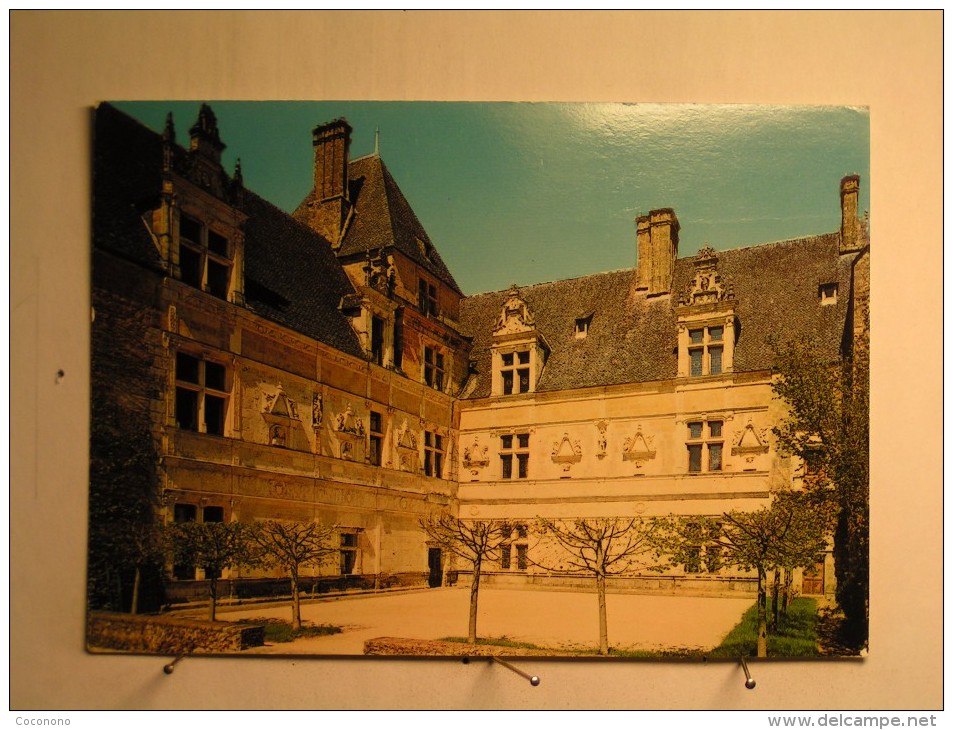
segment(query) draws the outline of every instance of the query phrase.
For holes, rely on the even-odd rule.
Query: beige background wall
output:
[[[150,708],[571,707],[755,709],[938,708],[942,703],[941,606],[941,94],[942,16],[940,11],[900,13],[418,13],[116,13],[13,12],[11,21],[11,413],[11,707],[16,708]],[[757,690],[749,692],[737,665],[520,662],[544,679],[537,689],[498,666],[441,661],[188,659],[167,678],[157,657],[93,657],[83,652],[86,455],[88,432],[89,107],[99,100],[125,98],[266,99],[441,99],[787,103],[869,105],[872,131],[871,202],[874,283],[871,657],[861,662],[756,664]]]

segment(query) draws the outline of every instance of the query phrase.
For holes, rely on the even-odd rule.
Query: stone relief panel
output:
[[[488,446],[480,443],[479,436],[474,436],[472,443],[463,448],[462,464],[464,469],[469,471],[472,477],[479,476],[481,470],[489,465]]]
[[[582,449],[578,439],[572,440],[567,431],[562,438],[554,443],[551,452],[551,458],[554,463],[560,466],[564,472],[569,472],[572,466],[582,460]]]
[[[625,438],[623,445],[622,457],[624,461],[632,462],[636,469],[642,469],[648,461],[653,460],[656,456],[656,450],[654,447],[654,436],[646,435],[643,431],[641,424],[639,423],[634,434]]]
[[[757,428],[753,422],[753,419],[749,417],[745,426],[735,434],[732,443],[731,454],[742,458],[744,462],[743,468],[752,469],[757,457],[769,453],[768,428]]]
[[[355,415],[350,402],[344,405],[344,410],[334,415],[332,423],[334,435],[337,441],[338,451],[338,457],[345,460],[356,461],[364,459],[364,443],[366,432],[363,419]]]
[[[404,419],[401,425],[397,430],[395,434],[395,462],[401,471],[416,472],[419,470],[419,464],[420,460],[418,446],[418,440],[415,431],[410,428],[406,419]]]

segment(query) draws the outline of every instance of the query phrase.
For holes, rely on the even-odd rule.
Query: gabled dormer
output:
[[[236,165],[234,176],[229,176],[221,166],[221,154],[225,147],[220,138],[216,117],[208,105],[202,104],[197,120],[190,129],[190,145],[187,151],[177,146],[172,115],[168,116],[162,138],[162,187],[159,207],[152,211],[151,227],[163,261],[172,278],[220,299],[240,304],[244,303],[244,224],[247,217],[239,208],[242,200],[243,186],[240,164]]]
[[[693,378],[719,375],[732,371],[733,367],[736,324],[734,293],[731,284],[723,279],[718,270],[718,255],[712,248],[706,245],[693,259],[694,272],[691,281],[679,300],[676,310],[678,325],[678,376],[682,378]]]
[[[549,349],[536,324],[527,304],[522,298],[518,289],[514,286],[507,294],[499,317],[494,328],[491,341],[492,363],[492,394],[502,396],[523,394],[535,392]]]

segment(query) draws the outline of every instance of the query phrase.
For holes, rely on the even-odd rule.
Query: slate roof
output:
[[[361,349],[354,331],[337,307],[342,297],[353,292],[349,281],[326,240],[276,207],[246,189],[240,208],[249,218],[245,224],[245,295],[247,307],[265,318],[348,353],[360,356]],[[161,183],[162,143],[160,136],[108,104],[101,104],[96,111],[95,124],[93,246],[131,260],[157,272],[163,271],[159,252],[141,217],[144,213],[159,206]],[[187,163],[187,151],[176,147],[177,168],[182,170]]]
[[[162,264],[158,251],[142,219],[143,212],[157,207],[159,201],[162,149],[159,135],[107,104],[102,104],[96,110],[94,120],[93,181],[93,217],[92,221],[93,245],[154,270],[161,270]]]
[[[338,307],[342,298],[354,292],[345,272],[336,259],[329,243],[306,226],[291,218],[286,213],[254,194],[246,191],[242,210],[249,218],[245,225],[245,296],[248,307],[264,317],[352,355],[361,356],[362,350],[354,331]]]
[[[538,329],[551,351],[536,387],[539,392],[675,379],[677,372],[677,308],[679,296],[687,290],[695,271],[693,256],[676,260],[672,296],[650,297],[634,290],[635,270],[630,269],[519,288]],[[831,357],[837,356],[846,319],[851,257],[838,254],[839,233],[718,252],[718,270],[725,282],[733,286],[736,313],[739,324],[734,359],[734,372],[762,371],[772,368],[771,336],[783,341],[793,338],[816,337]],[[490,395],[490,337],[508,292],[500,291],[465,298],[461,305],[461,332],[474,338],[471,356],[477,370],[463,392],[468,399]],[[819,306],[818,285],[835,282],[839,285],[837,305]],[[593,315],[587,338],[575,338],[575,319]]]
[[[369,155],[349,162],[348,169],[350,199],[354,207],[354,214],[337,255],[342,258],[363,257],[368,251],[375,252],[384,247],[394,247],[459,293],[460,289],[387,167],[378,155]],[[308,206],[314,201],[313,189],[292,215],[302,221]],[[418,240],[423,242],[426,255],[421,249]]]

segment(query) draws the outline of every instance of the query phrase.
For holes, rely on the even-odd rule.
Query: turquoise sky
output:
[[[861,210],[869,210],[869,113],[861,108],[592,104],[389,102],[211,102],[226,149],[223,162],[230,172],[240,156],[246,186],[289,212],[308,194],[312,184],[311,130],[315,125],[343,116],[353,125],[352,158],[373,152],[375,129],[380,128],[380,153],[464,292],[470,294],[630,267],[636,263],[635,216],[656,208],[673,207],[681,224],[679,256],[691,255],[707,242],[719,250],[837,230],[839,226],[839,181],[845,174],[861,174]],[[115,105],[159,131],[168,111],[174,112],[178,141],[185,145],[200,102],[119,102]]]

